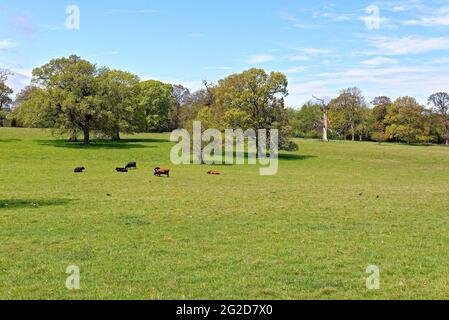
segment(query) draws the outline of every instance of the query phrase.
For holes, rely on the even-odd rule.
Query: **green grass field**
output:
[[[400,299],[449,298],[449,148],[367,143],[300,141],[300,152],[282,154],[278,176],[261,177],[257,166],[172,166],[169,159],[170,143],[167,135],[149,134],[135,135],[120,143],[97,143],[87,148],[57,140],[44,130],[0,128],[0,299],[347,299]],[[65,288],[66,269],[71,264],[81,268],[81,290],[72,292]],[[381,290],[369,291],[365,287],[367,265],[379,265],[381,272]],[[114,167],[125,165],[129,161],[137,161],[141,168],[128,174],[117,174]],[[153,178],[152,169],[156,166],[171,167],[172,178]],[[88,169],[85,174],[75,175],[72,168],[83,165]],[[205,173],[210,169],[224,171],[223,176],[209,176]]]

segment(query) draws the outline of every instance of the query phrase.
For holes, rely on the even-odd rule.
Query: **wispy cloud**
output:
[[[315,55],[330,54],[332,51],[328,49],[312,48],[298,48],[300,49],[296,49],[300,52],[302,52],[309,55]]]
[[[416,54],[440,50],[449,50],[449,38],[445,37],[431,37],[410,36],[401,38],[387,37],[371,37],[366,39],[366,42],[376,49],[365,52],[369,55],[399,55]]]
[[[296,66],[298,67],[293,67],[282,71],[282,73],[289,74],[295,74],[304,72],[305,69],[307,69],[303,66]]]
[[[332,21],[348,21],[353,19],[357,15],[350,13],[337,13],[329,12],[323,13],[315,12],[313,15],[314,18],[323,18],[328,19]]]
[[[429,26],[427,27],[434,26],[449,26],[449,7],[443,7],[438,10],[438,12],[431,14],[427,16],[424,16],[418,19],[414,19],[405,21],[406,26],[407,25],[416,25]]]
[[[274,56],[270,54],[258,54],[250,56],[247,60],[247,63],[253,64],[257,64],[269,62],[275,60],[275,56]]]
[[[398,62],[398,60],[392,58],[382,57],[377,57],[363,61],[360,63],[368,66],[377,66],[389,64],[397,64]]]
[[[286,12],[281,12],[278,16],[279,16],[279,18],[290,23],[293,26],[297,28],[302,28],[306,29],[311,28],[315,28],[319,25],[306,23],[305,22],[291,14]]]
[[[16,46],[16,44],[13,40],[9,39],[4,39],[6,40],[0,40],[0,50],[4,50],[9,49]]]
[[[7,83],[14,91],[16,95],[21,89],[30,84],[30,83],[32,76],[32,70],[28,69],[21,68],[17,67],[19,68],[8,68],[12,73],[13,74],[8,77]]]
[[[43,24],[39,25],[39,27],[45,30],[54,31],[60,30],[64,27],[61,25],[56,25],[46,24]]]
[[[137,14],[154,13],[158,13],[161,11],[154,9],[148,9],[130,10],[111,9],[107,11],[106,10],[106,14]]]

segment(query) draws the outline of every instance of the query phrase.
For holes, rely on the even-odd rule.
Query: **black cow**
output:
[[[129,171],[125,168],[116,168],[116,171],[122,173],[126,173]]]
[[[78,167],[74,169],[74,173],[83,173],[85,169],[85,167]]]
[[[124,167],[127,169],[137,169],[137,163],[135,162],[131,162],[129,163]]]

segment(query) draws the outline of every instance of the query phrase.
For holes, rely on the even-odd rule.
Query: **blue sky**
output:
[[[378,95],[387,95],[393,98],[404,95],[413,95],[423,104],[430,94],[437,91],[449,91],[449,1],[364,1],[342,0],[337,1],[245,0],[141,0],[119,1],[1,0],[0,5],[0,67],[12,70],[15,74],[8,82],[17,91],[29,82],[32,69],[45,63],[51,59],[75,53],[98,64],[134,72],[142,78],[183,84],[193,90],[200,88],[203,79],[215,82],[226,75],[255,67],[287,73],[290,95],[287,101],[290,106],[297,107],[315,95],[336,97],[339,90],[351,86],[359,86],[369,100]],[[72,31],[66,28],[66,7],[74,4],[80,8],[80,28]]]

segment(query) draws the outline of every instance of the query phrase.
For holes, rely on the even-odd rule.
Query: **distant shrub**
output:
[[[282,150],[287,151],[297,151],[299,150],[299,146],[294,142],[290,140],[289,140],[285,142],[280,146],[281,151]]]

